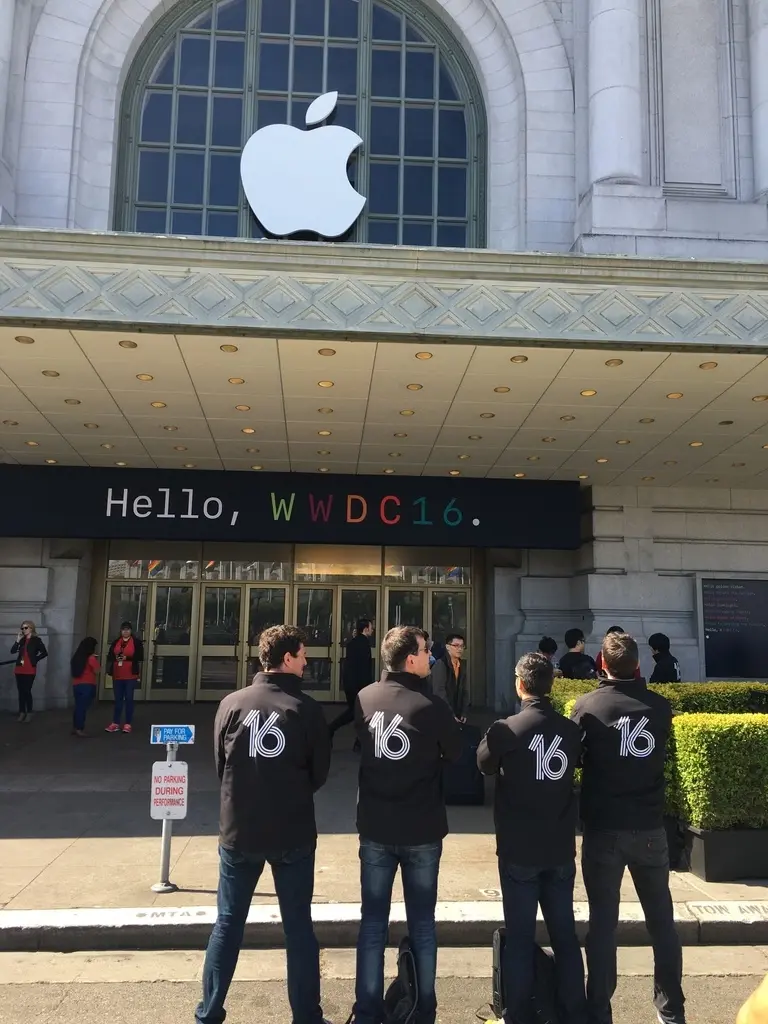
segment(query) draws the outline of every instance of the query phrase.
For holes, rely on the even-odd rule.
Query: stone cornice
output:
[[[0,228],[0,323],[33,322],[182,331],[222,330],[230,333],[364,335],[397,340],[428,338],[447,342],[613,344],[653,347],[768,348],[768,268],[766,264],[464,250],[415,249],[304,243],[258,242]]]

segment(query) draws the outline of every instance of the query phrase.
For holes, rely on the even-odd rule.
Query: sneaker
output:
[[[33,717],[33,714],[34,713],[30,712],[25,715],[24,721],[28,723],[32,721]]]
[[[17,723],[22,723],[26,721],[26,714],[24,713],[20,713],[17,719]]]
[[[129,724],[125,724],[122,728],[122,732],[126,734],[128,734],[132,733],[132,726]]]
[[[113,722],[106,727],[105,730],[108,733],[116,733],[120,731],[120,726],[116,723]]]

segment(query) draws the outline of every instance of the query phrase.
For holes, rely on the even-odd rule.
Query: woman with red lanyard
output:
[[[21,625],[17,638],[11,649],[11,654],[17,655],[15,669],[14,668],[18,694],[19,713],[18,722],[31,722],[33,708],[32,689],[36,676],[36,671],[38,663],[47,657],[48,653],[43,642],[36,633],[34,622],[26,619]]]
[[[133,635],[131,622],[126,621],[121,624],[119,637],[113,641],[108,650],[106,666],[107,674],[112,677],[114,694],[114,711],[112,723],[105,728],[108,733],[118,733],[121,729],[121,721],[124,708],[125,716],[125,723],[122,727],[122,732],[131,734],[134,705],[134,691],[138,682],[144,655],[143,643],[139,638]]]

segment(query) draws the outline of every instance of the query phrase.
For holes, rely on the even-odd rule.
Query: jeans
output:
[[[435,912],[439,867],[443,842],[416,846],[386,846],[361,838],[360,843],[362,913],[357,948],[355,1024],[380,1024],[383,1018],[384,972],[384,955],[387,942],[392,889],[398,865],[401,869],[409,939],[415,961],[419,991],[418,1024],[434,1024],[436,1012],[435,980],[437,955]]]
[[[35,674],[29,674],[15,673],[18,697],[19,714],[31,713],[33,710],[32,688],[36,678]]]
[[[504,950],[504,971],[505,1021],[509,1024],[526,1024],[531,1018],[531,1001],[534,979],[534,950],[537,908],[540,903],[554,954],[557,983],[556,997],[561,1024],[586,1024],[587,1018],[583,962],[575,928],[573,901],[575,861],[557,867],[545,869],[514,864],[499,859],[499,873],[503,900],[506,935]]]
[[[132,724],[134,709],[134,693],[137,681],[133,679],[126,680],[113,680],[114,702],[113,723],[120,724],[124,706],[125,712],[125,724]]]
[[[78,683],[73,686],[74,701],[73,724],[73,728],[79,731],[83,731],[85,727],[86,716],[88,709],[93,701],[96,690],[96,686],[86,683]]]
[[[643,911],[654,954],[654,1003],[660,1018],[666,1024],[684,1024],[685,1016],[682,986],[682,953],[680,940],[675,927],[673,906],[669,888],[669,861],[667,839],[664,829],[649,831],[628,831],[610,832],[585,830],[582,854],[582,868],[589,904],[589,928],[585,944],[588,970],[587,993],[591,1024],[612,1024],[611,999],[616,988],[617,956],[616,932],[620,905],[620,888],[625,869],[629,868]]]
[[[259,854],[245,854],[220,847],[220,874],[217,900],[218,917],[208,944],[203,971],[203,998],[196,1011],[196,1020],[201,1024],[220,1024],[226,1017],[224,1005],[238,960],[248,914],[255,889],[266,863],[270,864],[279,903],[286,944],[288,997],[294,1024],[322,1024],[323,1016],[320,1001],[319,947],[314,933],[311,912],[314,884],[315,845],[299,849]]]

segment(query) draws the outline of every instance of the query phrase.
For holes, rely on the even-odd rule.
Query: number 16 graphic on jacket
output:
[[[369,728],[374,737],[374,753],[377,758],[385,758],[393,760],[400,760],[406,757],[410,750],[410,741],[406,733],[398,727],[404,720],[401,715],[395,714],[389,725],[385,725],[384,712],[378,711],[373,714],[370,720]],[[396,745],[392,747],[392,740],[397,740]]]
[[[279,720],[279,712],[272,712],[262,726],[260,712],[251,710],[243,720],[243,725],[251,730],[249,752],[251,757],[256,758],[260,756],[270,758],[279,756],[285,749],[286,742],[284,733],[276,724]],[[274,740],[272,745],[266,746],[264,740],[269,736]]]

